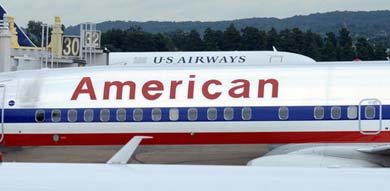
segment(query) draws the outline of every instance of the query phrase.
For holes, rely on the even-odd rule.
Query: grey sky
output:
[[[390,10],[390,0],[2,0],[1,4],[11,15],[16,16],[16,22],[24,27],[29,20],[38,20],[53,24],[55,15],[61,16],[63,24],[67,26],[89,21],[94,22],[99,22],[109,20],[120,20],[147,21],[151,20],[164,21],[210,21],[257,17],[275,17],[282,18],[297,15],[304,15],[317,12],[338,11],[349,10],[353,11],[360,10]]]

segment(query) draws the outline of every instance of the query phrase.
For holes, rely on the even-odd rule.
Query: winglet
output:
[[[275,46],[272,46],[274,52],[278,52],[278,51]]]
[[[127,163],[132,156],[139,145],[143,139],[150,139],[154,137],[144,136],[135,136],[125,145],[108,161],[107,160],[107,164],[127,164]]]

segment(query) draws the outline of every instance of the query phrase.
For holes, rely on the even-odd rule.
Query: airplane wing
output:
[[[83,191],[87,190],[100,191],[114,190],[119,191],[127,191],[131,190],[142,191],[214,191],[218,190],[227,191],[338,191],[350,190],[357,191],[388,191],[390,184],[388,180],[390,173],[387,169],[351,168],[347,169],[312,168],[256,167],[234,166],[165,165],[148,165],[140,164],[121,165],[99,164],[70,164],[36,163],[5,163],[0,166],[0,191],[29,191],[33,190],[46,191]]]
[[[358,151],[370,154],[385,155],[390,155],[390,145],[374,145],[376,146],[366,147],[365,147],[357,149]]]
[[[312,155],[302,155],[296,154],[294,155],[278,155],[263,157],[258,158],[250,161],[247,165],[250,166],[271,166],[306,167],[314,167],[337,168],[355,168],[359,167],[374,168],[378,168],[382,166],[369,161],[354,159],[349,159],[345,158],[328,156]]]
[[[372,144],[368,145],[350,144],[292,144],[276,147],[264,156],[259,158],[254,159],[247,163],[250,166],[283,166],[290,167],[288,166],[301,167],[329,167],[352,168],[357,168],[364,167],[369,168],[390,167],[390,145],[384,144]]]

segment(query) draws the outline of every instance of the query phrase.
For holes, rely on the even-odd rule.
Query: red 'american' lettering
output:
[[[211,100],[217,99],[225,94],[232,98],[250,98],[251,87],[252,89],[251,83],[257,83],[257,98],[264,98],[266,87],[270,88],[272,92],[270,94],[272,98],[277,98],[279,94],[279,82],[275,79],[259,79],[254,82],[244,79],[237,79],[233,80],[229,83],[224,83],[217,79],[210,79],[200,83],[200,82],[195,81],[196,75],[191,74],[188,81],[180,80],[173,80],[165,85],[162,81],[156,80],[149,80],[142,84],[138,84],[133,81],[105,81],[103,86],[102,99],[105,100],[113,99],[120,100],[136,100],[138,95],[150,101],[158,100],[162,95],[167,94],[169,95],[169,99],[177,99],[178,95],[177,96],[178,89],[185,88],[187,94],[186,99],[195,99],[195,87],[199,85],[201,88],[201,95],[205,98]],[[77,100],[80,95],[87,95],[90,100],[97,100],[97,96],[91,77],[83,77],[76,87],[70,100]],[[110,95],[110,92],[116,91],[116,95]],[[222,89],[228,89],[228,92],[223,92]],[[126,92],[123,90],[129,90]]]

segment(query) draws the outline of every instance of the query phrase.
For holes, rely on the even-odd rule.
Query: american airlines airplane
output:
[[[343,191],[347,190],[362,191],[370,190],[381,191],[387,191],[390,184],[388,180],[390,176],[390,171],[386,169],[348,168],[323,168],[269,167],[224,166],[160,165],[126,164],[141,140],[147,137],[135,137],[127,144],[105,164],[70,164],[48,163],[0,163],[0,190],[9,190],[28,191],[32,190],[49,191],[55,190],[60,191],[74,190],[75,191],[94,190],[98,191],[113,190],[119,191],[124,190],[152,190],[165,191],[188,190],[192,191],[205,190],[230,190],[234,191],[239,190],[290,191]]]
[[[280,157],[290,159],[315,154],[314,164],[329,166],[325,161],[333,161],[333,157],[348,159],[347,163],[343,160],[337,160],[336,165],[345,166],[388,166],[387,157],[389,146],[384,144],[390,141],[389,128],[390,124],[389,99],[386,93],[390,81],[387,77],[390,67],[387,61],[379,62],[364,62],[302,63],[292,60],[277,64],[249,64],[195,65],[111,66],[11,72],[0,75],[0,92],[3,98],[1,136],[2,143],[7,146],[70,145],[102,145],[125,144],[131,137],[142,135],[155,137],[143,143],[148,144],[269,144],[322,143],[318,145],[289,145],[276,148],[269,156],[251,161],[251,165],[273,164],[280,165]],[[342,153],[339,144],[333,145],[329,143],[343,143]],[[360,143],[360,145],[348,145],[344,143]]]
[[[376,167],[389,166],[390,140],[389,130],[390,124],[390,101],[387,95],[389,81],[387,77],[390,70],[389,62],[344,62],[322,63],[301,55],[275,51],[259,52],[116,53],[111,55],[111,66],[12,72],[0,74],[1,120],[0,143],[7,146],[74,145],[103,145],[124,144],[132,137],[142,135],[153,136],[153,139],[145,140],[144,144],[288,144],[281,146],[277,145],[264,157],[252,160],[247,164],[256,166],[269,165],[368,167]]]
[[[311,65],[295,63],[276,65],[253,66],[249,65],[201,66],[180,66],[128,67],[120,66],[77,68],[13,72],[1,74],[0,79],[4,110],[2,118],[4,144],[9,145],[45,145],[124,144],[131,136],[142,134],[151,135],[156,138],[145,143],[176,144],[260,143],[354,142],[389,142],[387,107],[389,100],[386,95],[388,62],[365,62],[363,63],[318,63]]]

